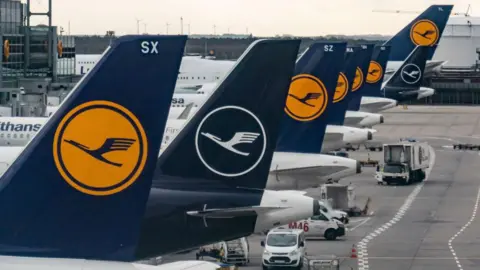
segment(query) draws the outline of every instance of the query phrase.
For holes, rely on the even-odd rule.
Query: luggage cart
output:
[[[331,256],[325,255],[327,256],[321,256],[309,257],[308,260],[308,270],[339,270],[340,268],[340,262],[338,258],[336,256],[332,255]]]

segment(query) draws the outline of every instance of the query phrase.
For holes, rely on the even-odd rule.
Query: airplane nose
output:
[[[368,131],[368,135],[367,140],[372,140],[373,138],[373,133],[370,131]]]
[[[380,116],[380,122],[381,124],[384,123],[384,116],[382,116],[384,115]]]
[[[356,173],[358,174],[362,172],[362,166],[360,161],[357,161],[356,166]]]
[[[318,200],[313,200],[313,213],[314,217],[316,215],[320,215],[320,205]]]

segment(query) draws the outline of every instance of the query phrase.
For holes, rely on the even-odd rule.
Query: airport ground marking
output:
[[[350,232],[353,231],[359,227],[363,225],[371,219],[371,217],[368,217],[368,218],[361,220],[354,221],[356,222],[354,223],[361,221],[361,222],[352,228],[347,230]]]
[[[435,153],[434,149],[430,145],[430,165],[426,172],[426,176],[424,181],[420,183],[416,186],[405,200],[404,204],[400,207],[395,216],[389,221],[376,229],[365,237],[357,244],[358,250],[358,257],[357,262],[358,266],[358,270],[369,270],[368,244],[375,238],[377,237],[387,230],[395,224],[400,221],[412,204],[428,179],[435,163]]]
[[[448,246],[452,254],[457,266],[459,270],[463,270],[460,260],[455,251],[452,243],[456,238],[468,228],[475,219],[476,217],[478,207],[480,200],[480,187],[479,187],[475,204],[473,208],[472,214],[470,220],[454,235],[450,238],[448,242]]]

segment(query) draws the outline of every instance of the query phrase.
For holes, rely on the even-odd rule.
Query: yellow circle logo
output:
[[[369,67],[367,76],[366,81],[369,83],[374,83],[378,82],[381,78],[383,74],[383,69],[379,63],[375,61],[371,61]]]
[[[410,37],[413,43],[420,46],[433,46],[438,41],[439,37],[439,30],[435,23],[429,20],[423,19],[425,20],[420,20],[415,23],[411,28]]]
[[[336,103],[344,99],[348,92],[349,84],[348,86],[348,81],[344,73],[342,72],[340,72],[334,96],[333,103]]]
[[[362,71],[358,66],[356,69],[356,70],[354,79],[352,87],[352,92],[353,92],[359,89],[363,84],[364,79],[364,75]]]
[[[286,102],[285,112],[294,119],[300,121],[310,121],[315,119],[322,115],[326,108],[328,103],[328,96],[325,85],[317,78],[311,75],[305,74],[301,74],[292,78],[288,96]]]
[[[66,182],[79,191],[87,194],[99,196],[110,195],[123,191],[137,180],[145,165],[148,152],[148,145],[145,132],[141,124],[134,114],[124,107],[115,103],[107,101],[91,101],[80,105],[69,112],[60,122],[55,133],[53,145],[53,155],[57,169]]]

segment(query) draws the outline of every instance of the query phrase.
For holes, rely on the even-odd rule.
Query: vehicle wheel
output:
[[[377,147],[378,151],[382,151],[383,150],[380,146],[378,149]]]
[[[370,147],[369,150],[371,151],[375,151],[377,149],[373,147]]]
[[[337,236],[335,230],[333,229],[328,229],[325,233],[324,235],[325,239],[330,240],[335,240]]]
[[[268,267],[262,264],[262,269],[264,270],[268,270]]]

